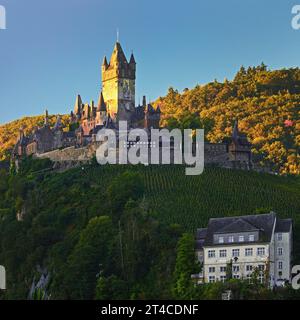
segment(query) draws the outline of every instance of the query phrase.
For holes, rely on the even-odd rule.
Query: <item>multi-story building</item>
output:
[[[268,282],[271,287],[280,285],[291,280],[292,235],[292,219],[279,219],[276,213],[271,212],[266,214],[219,218],[213,218],[209,220],[208,227],[204,229],[198,229],[196,239],[196,249],[198,260],[203,266],[201,276],[203,282],[207,283],[219,281],[224,281],[229,277],[237,279],[246,279],[251,280],[253,272],[257,270],[257,275],[258,279],[261,283]]]

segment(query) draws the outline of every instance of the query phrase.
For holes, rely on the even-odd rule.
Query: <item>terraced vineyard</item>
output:
[[[241,215],[250,214],[261,209],[271,209],[277,212],[281,217],[294,217],[296,225],[300,224],[300,182],[298,177],[282,177],[254,172],[238,171],[215,168],[209,168],[200,176],[186,176],[182,166],[151,166],[147,167],[141,166],[103,166],[105,167],[87,168],[81,177],[86,176],[87,179],[100,186],[103,192],[111,179],[125,170],[132,170],[140,172],[145,184],[147,202],[152,211],[156,213],[158,217],[167,223],[174,223],[182,225],[185,230],[194,232],[197,227],[205,226],[209,218],[232,215]]]

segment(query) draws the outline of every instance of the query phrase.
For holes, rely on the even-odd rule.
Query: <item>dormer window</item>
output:
[[[233,236],[229,236],[228,238],[228,242],[231,243],[235,242],[234,241],[234,237]]]
[[[249,242],[254,242],[254,235],[249,235]]]
[[[224,243],[224,237],[219,237],[219,243]]]
[[[239,242],[244,242],[244,236],[242,235],[240,236],[239,237]]]

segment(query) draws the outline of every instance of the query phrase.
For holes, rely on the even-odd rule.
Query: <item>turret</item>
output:
[[[145,109],[146,107],[146,96],[143,96],[142,105]]]
[[[97,103],[96,121],[96,125],[103,125],[107,118],[107,108],[105,103],[104,100],[102,91],[101,91],[99,96],[98,105]]]
[[[74,114],[78,117],[76,118],[80,119],[82,111],[82,100],[80,95],[78,94],[76,98],[74,109]]]
[[[56,121],[56,122],[53,128],[54,131],[58,130],[62,130],[62,126],[63,127],[60,115],[58,115]]]
[[[44,125],[47,126],[49,125],[49,119],[48,110],[45,110]]]
[[[135,72],[136,68],[136,64],[135,59],[133,53],[132,53],[130,58],[129,65],[131,69]]]
[[[106,71],[106,70],[108,67],[107,59],[106,56],[104,56],[102,64],[102,72]]]
[[[238,122],[237,118],[234,123],[232,135],[232,140],[236,142],[238,141],[239,135]]]

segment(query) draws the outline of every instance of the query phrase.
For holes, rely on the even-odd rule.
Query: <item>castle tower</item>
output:
[[[74,107],[74,113],[78,120],[81,119],[82,109],[82,100],[80,95],[78,94],[76,98],[75,104]]]
[[[233,161],[238,162],[245,163],[250,166],[252,161],[251,156],[251,143],[248,141],[247,136],[239,132],[238,121],[239,120],[235,120],[232,132],[231,142],[228,147],[229,155],[230,160]]]
[[[132,54],[129,62],[128,62],[119,42],[116,42],[109,64],[108,64],[105,56],[102,65],[102,87],[104,100],[109,111],[110,117],[115,121],[126,120],[130,125],[131,118],[135,110],[135,90],[136,68],[136,63],[133,54]]]

